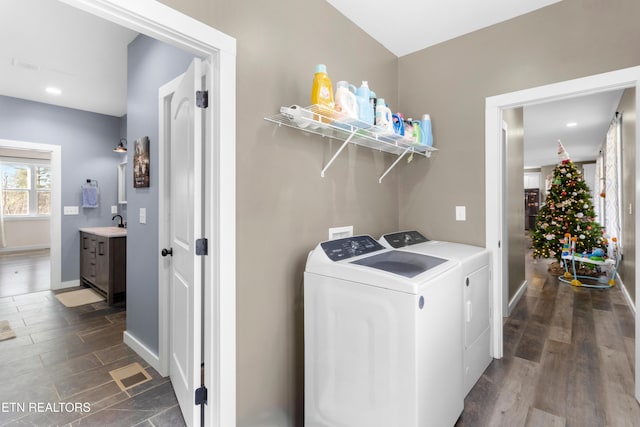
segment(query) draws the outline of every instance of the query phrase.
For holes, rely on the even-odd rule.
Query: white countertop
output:
[[[113,226],[106,227],[94,227],[80,228],[79,230],[83,232],[89,233],[105,237],[126,237],[127,233],[126,228],[122,228]]]

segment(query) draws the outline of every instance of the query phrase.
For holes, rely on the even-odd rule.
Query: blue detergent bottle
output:
[[[361,86],[357,89],[356,94],[358,105],[358,116],[359,120],[369,125],[373,126],[375,121],[375,114],[370,100],[371,92],[368,85],[368,81],[362,81]]]
[[[432,147],[433,143],[432,126],[430,116],[429,114],[424,114],[420,123],[421,130],[422,134],[422,144]]]
[[[404,119],[401,113],[397,113],[392,115],[394,132],[399,135],[404,136],[405,131],[404,126]]]

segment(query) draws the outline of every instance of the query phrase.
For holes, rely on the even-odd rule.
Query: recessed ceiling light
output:
[[[570,122],[565,125],[568,127],[576,127],[577,125],[577,123],[575,122]]]
[[[48,87],[44,90],[48,93],[54,95],[59,95],[62,93],[61,89],[54,87]]]

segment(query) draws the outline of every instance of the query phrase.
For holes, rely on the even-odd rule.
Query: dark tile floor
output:
[[[16,338],[0,342],[0,426],[137,426],[180,426],[184,424],[170,381],[160,375],[121,341],[125,328],[126,312],[124,307],[108,306],[103,302],[72,308],[63,306],[50,290],[24,295],[0,298],[0,320],[8,320],[16,334]],[[122,392],[108,372],[134,362],[140,363],[151,376],[152,380]]]

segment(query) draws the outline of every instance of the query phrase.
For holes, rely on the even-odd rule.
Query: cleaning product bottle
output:
[[[358,106],[357,99],[355,94],[356,90],[355,86],[350,84],[346,81],[338,81],[336,85],[335,100],[335,109],[342,113],[341,119],[358,119]]]
[[[368,82],[363,80],[361,86],[357,89],[356,94],[358,106],[358,114],[359,120],[365,124],[369,125],[373,125],[375,120],[375,114],[373,109],[370,103],[370,96],[371,92],[368,86]]]
[[[423,137],[421,129],[421,123],[417,121],[413,121],[413,135],[415,142],[421,144],[423,141]]]
[[[386,133],[394,133],[393,120],[391,110],[387,106],[385,102],[384,98],[378,98],[376,106],[375,125],[380,128],[379,131]]]
[[[432,126],[429,114],[424,114],[420,123],[422,134],[422,143],[428,146],[432,146],[433,144]]]
[[[402,114],[398,112],[397,114],[392,115],[394,132],[399,135],[404,136],[404,119]]]
[[[404,124],[405,130],[405,139],[406,139],[411,142],[415,142],[415,136],[413,124],[413,119],[411,118],[407,118],[409,119],[406,119]]]
[[[374,117],[373,118],[373,123],[375,126],[375,118],[377,102],[377,97],[376,93],[372,90],[370,90],[369,100],[370,102],[371,108],[373,112]]]
[[[326,65],[324,64],[317,64],[315,71],[311,95],[311,105],[317,105],[320,113],[324,116],[332,117],[332,113],[334,110],[335,105],[332,84],[327,72]]]

